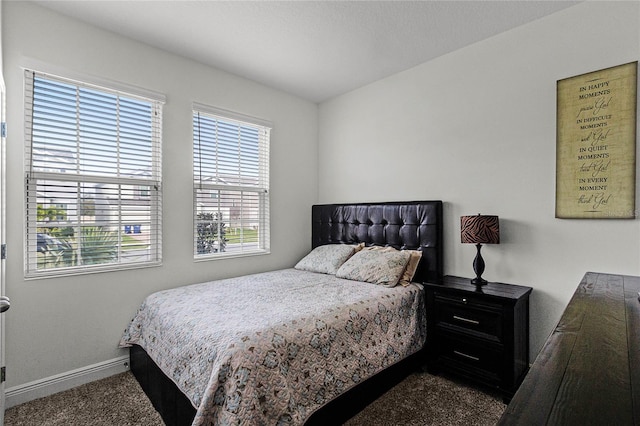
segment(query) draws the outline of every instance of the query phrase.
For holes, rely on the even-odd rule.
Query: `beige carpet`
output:
[[[131,426],[136,425],[160,426],[164,425],[159,414],[155,410],[131,373],[127,372],[87,384],[59,393],[10,408],[5,413],[5,426],[78,426],[82,425],[101,426]]]
[[[421,425],[448,426],[463,425],[494,426],[500,418],[506,407],[499,395],[486,393],[454,379],[431,375],[425,372],[416,372],[387,392],[346,423],[346,426],[414,426]]]
[[[470,386],[450,380],[441,376],[433,376],[424,372],[416,372],[385,394],[348,422],[346,426],[365,426],[436,425],[440,426],[457,425],[495,425],[505,408],[500,397],[484,393]],[[129,425],[162,426],[162,421],[140,388],[132,374],[127,372],[11,408],[5,412],[5,426],[40,426],[59,425],[124,426]]]

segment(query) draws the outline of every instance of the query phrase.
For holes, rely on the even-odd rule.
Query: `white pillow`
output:
[[[356,252],[356,247],[351,245],[339,244],[331,244],[327,245],[318,246],[302,259],[294,266],[295,269],[328,274],[335,274],[342,264]]]
[[[410,254],[406,251],[391,251],[363,250],[356,253],[341,266],[336,273],[336,277],[372,283],[388,287],[393,287],[397,285],[410,259]]]

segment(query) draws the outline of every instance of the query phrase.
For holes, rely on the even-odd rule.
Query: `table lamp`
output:
[[[464,243],[476,244],[477,249],[477,253],[473,263],[474,272],[476,273],[476,278],[472,279],[471,283],[477,286],[487,285],[487,281],[481,277],[486,265],[481,255],[481,244],[499,244],[500,240],[499,235],[499,221],[498,216],[484,215],[479,214],[474,216],[461,216],[461,242]]]

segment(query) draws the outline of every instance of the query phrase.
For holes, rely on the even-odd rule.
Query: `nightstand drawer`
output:
[[[475,377],[487,383],[491,384],[498,383],[503,365],[503,349],[498,345],[490,345],[485,342],[477,341],[473,339],[458,339],[448,336],[440,335],[438,338],[437,359],[440,364],[447,367]]]
[[[435,319],[437,328],[448,329],[463,333],[467,332],[478,337],[497,342],[502,342],[503,338],[503,315],[501,306],[484,303],[480,303],[471,298],[457,298],[453,296],[445,295],[436,295],[435,300]]]

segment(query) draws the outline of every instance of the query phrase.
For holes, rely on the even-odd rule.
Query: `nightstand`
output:
[[[431,372],[447,371],[475,381],[500,391],[507,401],[513,396],[528,370],[529,356],[529,296],[532,290],[528,287],[492,282],[478,289],[471,283],[469,278],[446,276],[437,283],[424,283],[426,291],[427,326],[427,366]]]

